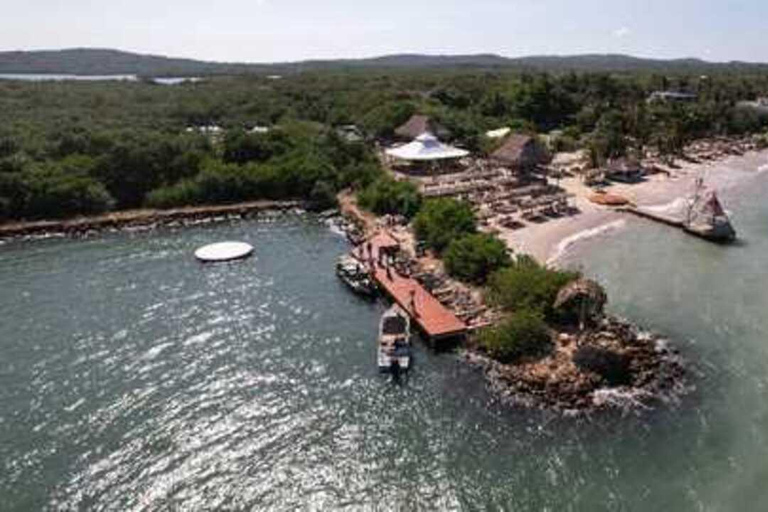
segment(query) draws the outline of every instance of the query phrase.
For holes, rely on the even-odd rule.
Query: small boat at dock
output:
[[[377,291],[375,283],[371,278],[366,267],[361,261],[350,255],[343,255],[337,260],[336,269],[337,276],[353,291],[359,295],[367,297],[374,297]]]
[[[378,366],[380,371],[387,372],[407,371],[410,366],[411,350],[410,316],[397,305],[393,305],[382,317],[380,323],[378,343]]]

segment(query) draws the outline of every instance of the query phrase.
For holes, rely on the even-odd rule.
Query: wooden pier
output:
[[[431,342],[462,337],[466,335],[468,330],[466,324],[458,318],[414,279],[400,275],[392,268],[388,269],[384,266],[378,264],[378,257],[382,248],[391,247],[398,243],[391,236],[385,233],[375,237],[370,241],[375,263],[371,274],[380,288],[406,312],[410,315],[412,320],[426,337]]]
[[[736,234],[729,225],[727,229],[731,230],[725,234],[719,234],[705,227],[687,225],[684,221],[667,216],[632,207],[626,207],[618,210],[625,212],[659,223],[680,229],[684,232],[688,234],[710,242],[721,244],[728,244],[733,242],[736,238]]]
[[[681,229],[686,229],[683,221],[663,215],[650,212],[632,207],[625,207],[620,209],[620,210],[640,217]]]

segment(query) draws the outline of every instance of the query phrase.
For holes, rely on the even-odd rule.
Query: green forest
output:
[[[235,202],[257,199],[307,199],[319,207],[332,206],[336,192],[349,187],[362,191],[372,209],[415,216],[420,200],[412,187],[395,186],[384,178],[373,148],[388,142],[397,127],[415,113],[428,114],[450,131],[453,142],[479,154],[491,148],[483,132],[503,126],[537,134],[556,131],[555,149],[589,148],[596,162],[651,147],[664,154],[678,155],[687,143],[701,137],[763,133],[767,122],[757,111],[740,107],[737,103],[768,95],[768,72],[723,72],[705,76],[687,73],[533,73],[456,69],[410,70],[357,70],[302,73],[277,79],[259,76],[218,77],[172,86],[149,82],[46,82],[0,81],[0,220],[58,218],[140,207],[164,207]],[[658,89],[696,93],[695,102],[647,102],[649,95]],[[351,143],[336,131],[339,126],[357,124],[365,140]],[[223,130],[213,135],[198,128],[215,125]],[[250,131],[255,126],[271,128],[265,133]]]

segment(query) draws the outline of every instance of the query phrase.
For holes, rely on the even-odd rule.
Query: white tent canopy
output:
[[[435,136],[430,133],[424,133],[408,144],[386,150],[387,155],[403,160],[414,161],[432,161],[462,158],[470,154],[468,151],[457,148],[441,143]]]
[[[252,245],[242,242],[223,242],[207,245],[200,248],[195,251],[195,257],[201,261],[210,262],[219,262],[240,259],[250,255],[254,249]]]
[[[493,139],[498,139],[506,137],[511,131],[511,128],[507,127],[497,129],[486,132],[486,137]]]

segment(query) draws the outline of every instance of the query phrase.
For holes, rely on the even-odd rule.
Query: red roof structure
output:
[[[409,313],[413,320],[430,340],[436,340],[456,337],[465,335],[467,331],[467,326],[425,289],[422,285],[412,278],[401,276],[393,268],[388,271],[386,267],[375,263],[372,275],[381,288],[405,311]],[[369,239],[375,262],[380,252],[387,252],[400,244],[386,230]]]
[[[378,252],[378,248],[389,249],[394,249],[399,248],[400,244],[388,231],[381,231],[372,237],[369,242],[376,252]]]
[[[417,323],[422,331],[432,340],[444,339],[464,335],[467,331],[467,326],[416,281],[410,278],[404,277],[393,271],[387,272],[385,268],[376,265],[374,276],[377,282],[387,293],[405,311],[409,313],[413,321]]]

